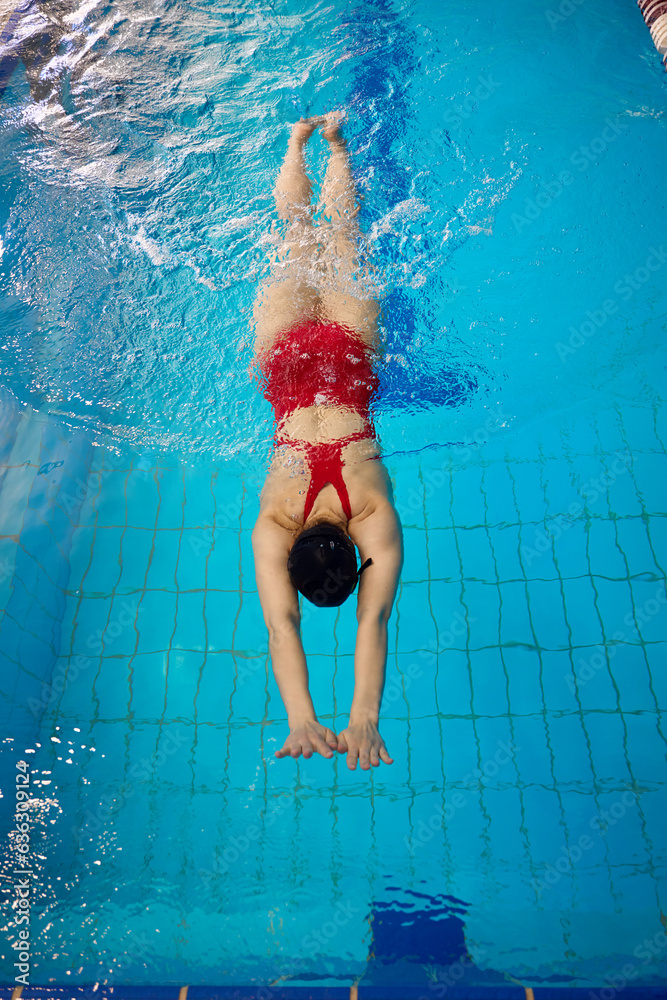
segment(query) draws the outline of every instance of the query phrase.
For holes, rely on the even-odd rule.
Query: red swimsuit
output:
[[[349,443],[374,435],[369,408],[371,399],[378,387],[378,379],[373,370],[367,349],[354,331],[340,324],[306,320],[278,334],[271,349],[259,359],[264,395],[274,408],[277,425],[298,408],[327,404],[354,411],[363,417],[365,428],[331,443],[299,442],[310,468],[311,477],[304,508],[304,522],[308,519],[317,494],[329,482],[335,487],[347,518],[351,518],[349,495],[342,476],[342,449]],[[296,444],[293,440],[277,436],[276,444]]]

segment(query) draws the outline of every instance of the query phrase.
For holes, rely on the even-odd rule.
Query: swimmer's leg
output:
[[[329,144],[330,150],[329,160],[321,192],[321,202],[323,209],[325,222],[333,226],[346,229],[352,234],[359,233],[357,221],[358,209],[356,186],[352,174],[346,142],[341,133],[341,116],[334,112],[323,117],[322,134]]]
[[[363,286],[369,277],[361,259],[360,246],[361,234],[358,223],[358,197],[345,141],[340,132],[340,117],[335,113],[325,116],[322,134],[330,145],[330,155],[321,194],[323,213],[321,228],[324,237],[326,274],[320,291],[323,318],[345,325],[353,329],[372,347],[378,347],[377,321],[379,310],[377,303]]]
[[[318,245],[311,221],[312,186],[306,172],[303,152],[305,145],[317,125],[318,119],[301,120],[293,125],[286,154],[274,188],[275,203],[278,216],[288,224],[279,244],[272,249],[270,274],[260,285],[253,309],[256,354],[269,348],[276,334],[301,320],[313,317],[317,311],[319,302],[318,294],[312,283],[318,252]]]
[[[305,170],[304,149],[307,142],[317,125],[319,119],[301,119],[293,125],[286,153],[274,189],[276,208],[280,218],[289,222],[310,220],[311,212],[312,186]]]

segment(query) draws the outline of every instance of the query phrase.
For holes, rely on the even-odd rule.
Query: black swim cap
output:
[[[339,607],[354,590],[361,573],[372,562],[369,558],[358,571],[355,546],[342,529],[326,521],[305,530],[297,538],[289,554],[287,567],[292,583],[301,594],[318,607]]]

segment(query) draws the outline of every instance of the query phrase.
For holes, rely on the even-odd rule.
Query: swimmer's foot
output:
[[[300,146],[306,143],[320,123],[321,119],[317,117],[311,118],[302,118],[292,125],[292,127],[290,139],[296,141]]]
[[[330,112],[321,117],[321,129],[323,137],[332,145],[343,145],[345,141],[340,131],[346,116],[344,110],[340,109],[335,111]]]

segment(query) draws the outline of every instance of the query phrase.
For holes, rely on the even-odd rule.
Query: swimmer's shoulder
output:
[[[393,500],[390,479],[383,468],[376,468],[373,474],[361,473],[348,479],[348,489],[353,516],[351,522],[357,524],[367,520],[377,514],[382,514],[393,508]],[[380,467],[380,462],[368,463]]]
[[[261,507],[252,532],[252,542],[256,557],[264,551],[279,551],[284,550],[285,556],[289,552],[301,524],[289,514],[272,503]]]

